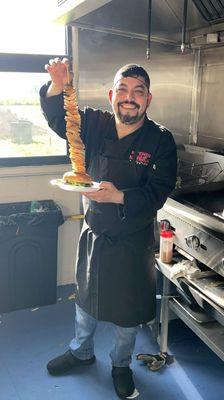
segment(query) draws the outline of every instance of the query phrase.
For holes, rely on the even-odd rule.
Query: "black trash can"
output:
[[[61,210],[57,204],[52,200],[42,200],[37,202],[31,202],[9,203],[0,204],[0,312],[6,312],[26,308],[47,305],[55,303],[57,298],[57,256],[58,226],[64,223],[64,219]]]

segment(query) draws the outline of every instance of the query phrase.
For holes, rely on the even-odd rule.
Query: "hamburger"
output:
[[[92,181],[90,176],[86,173],[85,172],[81,173],[77,173],[72,171],[67,171],[63,176],[63,181],[66,183],[77,186],[81,186],[88,187],[92,186]]]

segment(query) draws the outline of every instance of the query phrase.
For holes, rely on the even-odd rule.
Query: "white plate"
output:
[[[49,182],[53,185],[56,186],[57,186],[62,189],[67,191],[80,192],[94,192],[100,190],[99,183],[95,182],[92,183],[92,186],[77,186],[67,183],[66,183],[61,179],[54,179]]]

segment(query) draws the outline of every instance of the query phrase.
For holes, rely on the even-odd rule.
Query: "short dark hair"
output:
[[[145,84],[149,90],[150,86],[150,79],[148,74],[144,68],[137,64],[127,64],[120,68],[117,72],[114,79],[114,85],[123,77],[138,77],[140,76],[144,78]]]

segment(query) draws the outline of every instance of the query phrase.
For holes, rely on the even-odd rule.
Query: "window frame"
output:
[[[69,56],[63,55],[41,54],[29,54],[7,53],[0,53],[0,72],[15,72],[44,73],[44,65],[48,63],[50,59],[60,56],[61,58]],[[68,145],[67,148],[67,154],[65,155],[46,156],[20,157],[0,157],[0,167],[32,166],[64,164],[68,164],[70,162],[68,152]]]

